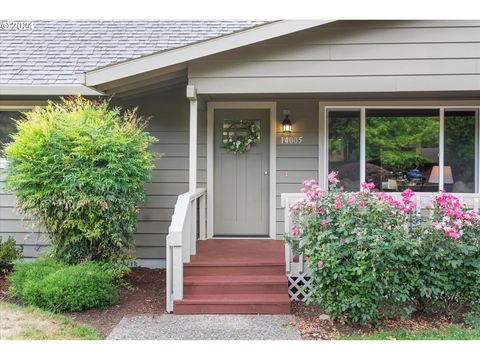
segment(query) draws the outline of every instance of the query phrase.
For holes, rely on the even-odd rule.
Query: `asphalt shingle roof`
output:
[[[103,21],[33,21],[33,30],[16,30],[0,29],[0,84],[78,84],[75,74],[118,62],[172,49],[212,38],[229,34],[265,23],[264,21],[239,20],[225,21]]]

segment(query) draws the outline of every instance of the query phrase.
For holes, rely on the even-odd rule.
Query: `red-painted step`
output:
[[[198,295],[186,298],[174,302],[174,313],[179,314],[290,314],[290,302],[288,294],[238,294],[234,296],[228,295]]]
[[[288,281],[285,273],[284,242],[273,240],[233,240],[229,239],[221,240],[216,240],[197,241],[197,254],[191,257],[190,263],[184,264],[184,298],[174,302],[174,314],[290,314],[290,302],[288,294]]]
[[[255,276],[260,274],[267,275],[285,275],[285,263],[269,264],[251,264],[253,263],[237,264],[232,263],[228,264],[216,264],[214,263],[210,264],[206,263],[202,264],[192,263],[184,264],[184,276],[215,276],[219,275],[230,276],[236,276],[240,275],[249,276]]]
[[[201,294],[205,295],[224,294],[280,294],[288,292],[288,281],[285,275],[245,275],[235,276],[222,275],[218,276],[188,276],[184,277],[184,295],[190,295]]]

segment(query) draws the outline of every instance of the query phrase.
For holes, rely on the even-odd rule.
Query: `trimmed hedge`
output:
[[[75,265],[71,265],[49,258],[40,258],[33,261],[21,263],[14,266],[14,271],[8,278],[10,285],[9,291],[11,295],[18,297],[26,304],[36,306],[53,312],[72,311],[79,311],[97,307],[103,307],[115,304],[118,299],[117,289],[114,284],[115,272],[110,270],[108,265],[90,261]]]

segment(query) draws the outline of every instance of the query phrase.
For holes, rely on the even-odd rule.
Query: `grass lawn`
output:
[[[0,301],[0,340],[16,339],[23,340],[101,340],[100,335],[92,328],[88,326],[75,324],[72,320],[64,316],[44,311],[34,307],[22,307]]]
[[[369,335],[361,336],[363,335],[355,335],[343,337],[339,337],[338,339],[349,340],[480,340],[480,329],[468,329],[459,325],[450,325],[442,328],[419,330],[405,330],[401,329],[388,331],[382,331]]]

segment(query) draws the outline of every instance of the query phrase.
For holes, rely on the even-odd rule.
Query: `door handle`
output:
[[[264,175],[268,175],[268,171],[264,171]]]

